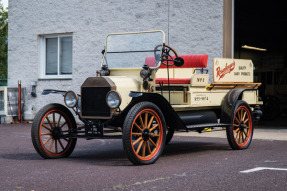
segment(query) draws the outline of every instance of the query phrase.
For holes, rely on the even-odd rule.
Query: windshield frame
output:
[[[101,67],[104,67],[102,66],[107,64],[103,64],[105,63],[106,54],[108,53],[107,50],[107,45],[108,37],[114,35],[126,35],[133,34],[150,33],[158,33],[158,32],[162,33],[162,45],[164,48],[165,40],[165,33],[161,30],[157,30],[153,31],[147,31],[133,32],[117,33],[111,33],[106,36],[105,41],[105,47],[103,57],[102,55]],[[157,66],[153,67],[149,67],[151,68],[158,69],[160,66],[161,65],[161,61],[162,49],[160,51],[160,58],[158,63]],[[143,66],[138,66],[140,67],[132,67],[116,68],[110,68],[113,69],[129,69],[136,68],[140,68]],[[110,67],[109,66],[109,65],[106,66]]]

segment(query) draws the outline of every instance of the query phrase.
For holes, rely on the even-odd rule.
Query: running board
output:
[[[202,124],[190,125],[186,126],[188,130],[191,130],[200,128],[204,128],[217,127],[225,127],[230,126],[233,124],[218,123],[208,123],[206,124]]]
[[[84,138],[88,140],[95,139],[122,139],[122,135],[116,135],[118,134],[112,135],[102,135],[102,136],[99,134],[87,134],[89,135],[81,134],[72,134],[70,135],[66,135],[62,137],[65,138]]]

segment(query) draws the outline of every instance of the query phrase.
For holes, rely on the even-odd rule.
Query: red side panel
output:
[[[171,83],[169,84],[190,84],[191,79],[189,78],[182,78],[184,79],[176,78],[170,78],[169,82]],[[168,78],[156,78],[156,84],[160,83],[159,82],[164,84],[168,84]]]

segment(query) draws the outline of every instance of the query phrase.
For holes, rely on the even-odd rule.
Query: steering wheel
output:
[[[167,45],[164,45],[163,50],[162,55],[162,64],[166,65],[167,66],[173,66],[174,64],[174,60],[170,54],[171,51],[175,56],[177,59],[178,55],[177,53],[174,49]],[[156,59],[156,53],[158,50],[158,48],[163,46],[162,44],[157,45],[154,49],[154,55]],[[166,61],[168,62],[165,62]]]

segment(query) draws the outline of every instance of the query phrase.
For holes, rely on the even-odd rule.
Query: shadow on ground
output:
[[[87,163],[91,165],[95,164],[99,165],[110,166],[131,166],[132,164],[128,159],[123,149],[121,140],[109,140],[106,144],[101,146],[98,144],[100,140],[95,140],[94,143],[90,143],[87,141],[81,140],[70,157],[56,160],[65,161]],[[171,157],[177,155],[181,155],[196,154],[209,151],[213,151],[215,152],[219,151],[230,150],[230,148],[227,142],[223,143],[218,139],[211,139],[215,142],[201,142],[195,140],[200,140],[200,138],[191,138],[193,137],[185,138],[175,136],[173,140],[166,146],[164,151],[162,157]],[[27,160],[40,161],[42,160],[47,162],[54,159],[44,159],[39,156],[36,152],[22,153],[24,152],[18,153],[1,154],[0,158],[14,160]]]

